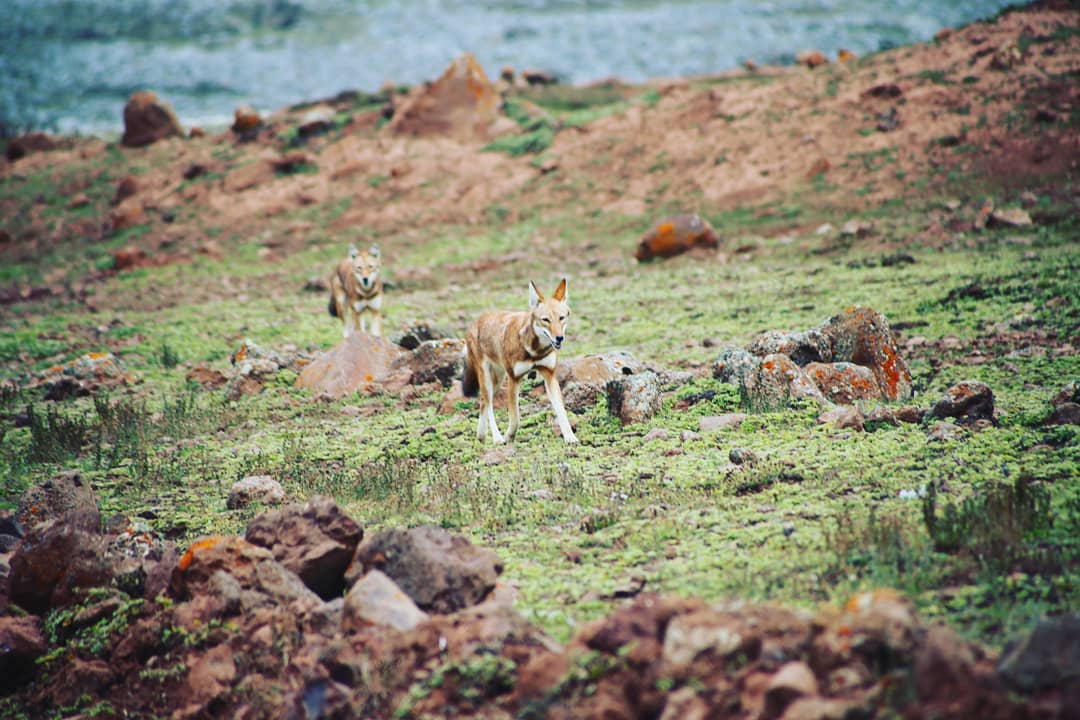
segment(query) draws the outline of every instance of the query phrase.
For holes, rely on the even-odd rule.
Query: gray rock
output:
[[[972,380],[967,380],[950,387],[932,409],[932,416],[939,418],[957,418],[962,422],[973,422],[980,419],[992,420],[994,412],[994,398],[990,387],[984,383]]]
[[[702,433],[715,431],[727,428],[737,428],[749,416],[744,413],[729,413],[719,416],[707,416],[699,419],[699,429]]]
[[[719,353],[713,364],[713,376],[722,382],[741,386],[745,385],[746,381],[755,371],[760,360],[745,350],[734,348],[726,348]]]
[[[16,521],[23,528],[29,529],[38,524],[63,518],[69,523],[78,518],[81,528],[89,532],[99,532],[101,528],[101,517],[95,495],[88,481],[84,480],[78,471],[65,471],[26,491],[21,498],[15,514]]]
[[[378,570],[372,569],[352,586],[345,598],[341,622],[343,631],[358,630],[370,625],[388,626],[402,632],[410,630],[429,619],[428,614],[419,609],[410,597],[406,594],[388,577]]]
[[[757,456],[752,450],[741,447],[734,447],[729,452],[729,460],[736,465],[751,465],[757,462]]]
[[[279,482],[267,475],[258,475],[256,476],[248,476],[236,482],[230,489],[226,504],[229,509],[236,509],[246,507],[254,502],[258,502],[266,506],[274,506],[279,505],[285,500],[285,491]]]
[[[609,381],[605,387],[609,412],[614,416],[619,418],[623,425],[640,423],[649,419],[661,409],[662,403],[656,374],[650,371],[627,376]]]
[[[963,428],[949,421],[939,421],[932,426],[927,432],[927,440],[931,442],[943,442],[960,439],[964,437],[966,433]]]
[[[1023,692],[1034,692],[1043,688],[1060,687],[1080,681],[1080,616],[1072,614],[1042,620],[1029,635],[1012,641],[1006,646],[998,664],[998,672],[1007,683]]]

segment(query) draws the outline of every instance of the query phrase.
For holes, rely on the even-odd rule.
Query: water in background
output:
[[[721,72],[751,58],[759,63],[790,62],[800,49],[819,49],[833,57],[840,47],[862,54],[931,38],[938,29],[988,17],[1009,4],[1009,0],[674,0],[521,0],[474,2],[460,0],[4,0],[0,30],[0,132],[35,126],[66,132],[119,133],[123,103],[134,90],[152,89],[174,106],[183,124],[212,126],[229,122],[236,106],[249,103],[265,113],[300,101],[332,96],[345,89],[376,90],[385,82],[411,84],[436,77],[457,54],[471,50],[492,77],[505,65],[554,71],[564,82],[579,83],[614,76],[630,81]]]

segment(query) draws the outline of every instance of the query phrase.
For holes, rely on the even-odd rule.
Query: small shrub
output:
[[[31,436],[28,456],[32,462],[44,462],[63,463],[77,456],[86,440],[90,429],[84,416],[64,416],[55,407],[49,406],[44,415],[39,414],[32,405],[28,405],[27,412]]]
[[[163,342],[159,352],[159,360],[162,366],[167,369],[175,368],[179,364],[180,360],[178,353],[167,342]]]

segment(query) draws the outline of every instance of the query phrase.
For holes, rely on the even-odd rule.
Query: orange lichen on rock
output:
[[[719,245],[719,240],[709,223],[696,214],[683,214],[662,220],[643,236],[635,254],[636,260],[643,261],[655,258],[667,258],[686,252],[696,247],[716,249]]]
[[[178,566],[180,570],[187,570],[194,558],[196,553],[212,548],[221,542],[228,539],[224,536],[213,536],[201,539],[192,544],[178,562]]]

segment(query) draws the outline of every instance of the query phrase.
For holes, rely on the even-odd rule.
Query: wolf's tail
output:
[[[464,396],[469,397],[473,397],[478,394],[479,386],[478,377],[476,371],[469,362],[468,356],[466,358],[462,380],[462,391]]]
[[[338,317],[338,313],[335,300],[332,294],[329,299],[328,308],[329,315],[332,317]]]

